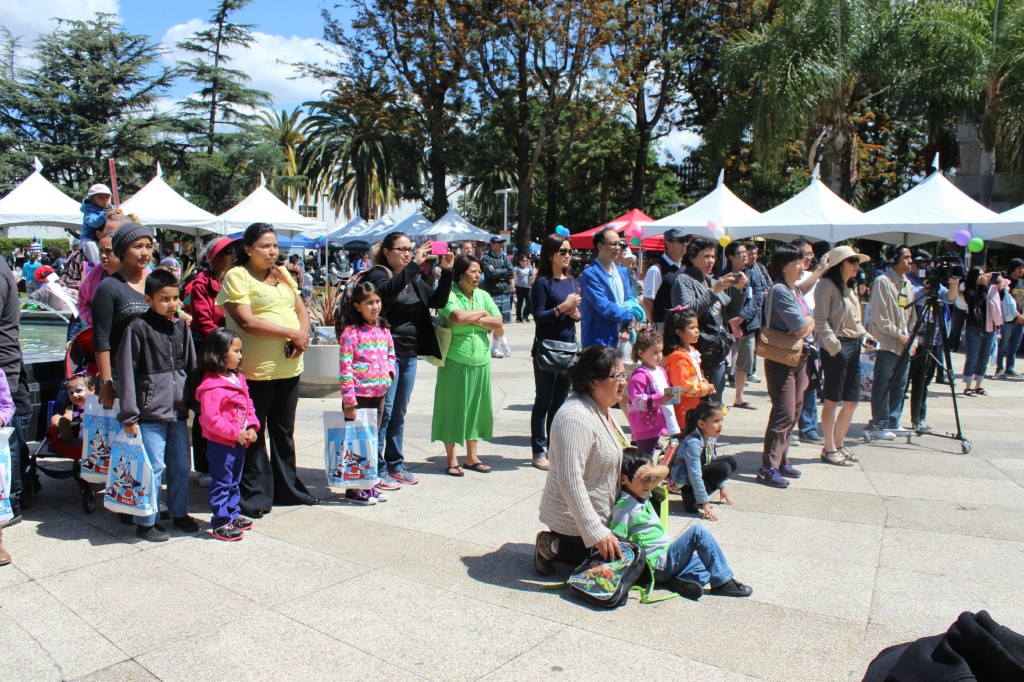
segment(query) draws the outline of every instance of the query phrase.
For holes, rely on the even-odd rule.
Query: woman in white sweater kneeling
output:
[[[538,532],[535,549],[535,569],[542,575],[551,575],[556,560],[575,567],[585,559],[590,548],[596,547],[607,560],[621,556],[618,541],[608,528],[612,508],[617,500],[623,449],[630,443],[610,414],[610,408],[620,402],[626,386],[627,375],[614,347],[591,346],[583,350],[577,362],[569,371],[572,393],[554,417],[549,438],[548,458],[550,463],[539,512],[540,519],[551,530]]]

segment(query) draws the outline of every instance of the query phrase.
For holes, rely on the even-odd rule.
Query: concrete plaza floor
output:
[[[324,501],[317,507],[276,508],[238,543],[217,542],[205,532],[159,544],[141,543],[107,511],[84,515],[74,483],[43,478],[44,489],[22,523],[3,533],[15,563],[0,569],[0,667],[6,680],[130,680],[507,679],[856,680],[882,647],[944,631],[961,611],[987,609],[998,622],[1024,632],[1024,489],[1024,427],[1021,420],[1024,381],[987,381],[988,397],[960,398],[961,416],[975,449],[965,456],[956,442],[929,437],[856,447],[862,464],[847,470],[819,463],[820,447],[804,445],[791,451],[804,476],[784,492],[754,484],[768,404],[762,383],[746,394],[759,411],[732,410],[726,419],[721,453],[737,455],[741,470],[730,488],[736,506],[719,508],[719,522],[710,524],[738,577],[755,588],[752,599],[706,598],[642,605],[633,600],[613,613],[585,607],[563,592],[539,589],[531,555],[544,473],[529,467],[529,411],[535,395],[528,353],[534,326],[511,324],[513,356],[492,363],[495,438],[480,449],[494,473],[446,477],[442,445],[428,441],[435,369],[422,362],[406,428],[407,463],[424,479],[373,508],[352,507],[324,489],[320,412],[338,408],[338,398],[301,400],[297,438],[302,477]],[[938,430],[952,429],[952,405],[944,386],[932,385],[929,423]],[[676,534],[695,521],[675,499],[670,529]],[[192,485],[191,511],[207,521],[206,491]],[[870,411],[865,404],[856,413],[862,423]]]

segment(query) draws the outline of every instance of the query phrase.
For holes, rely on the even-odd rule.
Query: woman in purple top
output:
[[[0,427],[3,427],[10,423],[15,413],[15,407],[7,380],[3,372],[0,372]],[[2,536],[2,527],[0,527],[0,567],[11,563],[11,554],[3,547]]]
[[[537,361],[537,351],[541,341],[546,339],[570,342],[577,342],[576,323],[581,319],[579,285],[571,275],[571,244],[558,234],[550,234],[544,240],[541,250],[538,273],[530,292],[531,307],[536,325],[534,343],[532,352],[536,391],[536,396],[531,415],[531,444],[533,455],[533,466],[542,470],[548,470],[547,450],[548,436],[553,418],[567,396],[570,383],[565,375],[541,370]]]

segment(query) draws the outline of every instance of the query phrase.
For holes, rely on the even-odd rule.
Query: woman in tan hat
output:
[[[860,396],[860,357],[862,344],[871,339],[861,322],[860,302],[856,292],[856,277],[859,265],[870,260],[868,256],[857,254],[850,246],[838,246],[827,255],[828,265],[814,292],[815,338],[821,349],[820,359],[822,368],[824,401],[821,415],[825,444],[821,456],[822,461],[838,466],[850,466],[860,460],[843,445]],[[836,411],[841,402],[842,406],[837,419]]]

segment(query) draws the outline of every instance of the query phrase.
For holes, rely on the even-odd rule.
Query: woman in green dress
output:
[[[489,294],[478,288],[482,272],[479,259],[470,255],[460,255],[454,260],[453,277],[456,284],[452,289],[447,305],[438,312],[440,322],[452,328],[452,338],[444,366],[438,369],[434,403],[431,439],[444,442],[447,456],[447,474],[454,476],[464,476],[455,452],[456,444],[465,445],[466,453],[465,468],[481,473],[488,473],[492,469],[479,460],[476,444],[480,438],[490,439],[492,435],[492,417],[490,363],[488,333],[503,331],[503,317]]]

